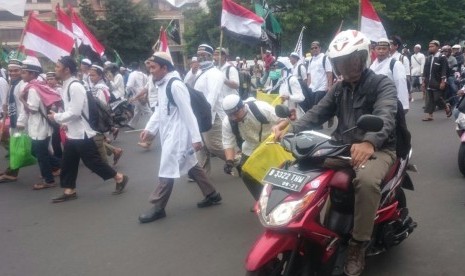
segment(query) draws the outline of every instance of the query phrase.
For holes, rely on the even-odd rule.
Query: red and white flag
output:
[[[257,43],[261,40],[262,30],[262,25],[264,22],[263,18],[241,6],[231,0],[223,0],[222,2],[223,8],[222,6],[221,26],[228,34],[242,41],[250,44]]]
[[[382,38],[387,38],[387,35],[379,17],[374,8],[369,0],[361,0],[361,32],[367,36],[370,40],[378,42]]]
[[[71,15],[73,32],[75,36],[76,37],[85,45],[87,45],[91,47],[93,51],[97,53],[101,56],[104,54],[105,49],[103,45],[98,41],[88,29],[74,10],[71,10]]]
[[[59,7],[59,3],[58,5],[57,3],[56,10],[57,29],[66,34],[74,40],[74,36],[73,32],[72,21],[70,17]]]
[[[26,49],[41,53],[42,54],[54,62],[57,62],[62,56],[66,56],[70,54],[73,48],[74,43],[73,39],[52,26],[41,21],[31,14],[29,16],[28,22],[24,30],[24,34],[22,46]]]
[[[161,29],[160,34],[160,38],[159,51],[165,52],[169,54],[171,56],[168,44],[168,41],[166,31],[165,29]]]

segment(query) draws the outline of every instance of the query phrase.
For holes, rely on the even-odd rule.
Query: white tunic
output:
[[[222,89],[224,84],[224,75],[220,70],[215,67],[209,69],[205,72],[200,75],[195,83],[194,88],[199,91],[204,93],[207,100],[211,106],[212,112],[212,123],[214,123],[215,118],[217,114],[221,120],[226,116],[222,107],[222,103],[223,99]]]
[[[238,85],[240,85],[239,72],[236,67],[232,65],[228,62],[227,62],[221,67],[221,71],[224,73],[225,79],[229,80],[236,83]],[[225,84],[223,84],[223,90],[222,88],[223,93],[223,97],[225,97],[228,95],[235,94],[233,95],[238,95],[238,90],[236,89],[231,88]]]
[[[259,145],[263,141],[271,134],[271,129],[280,119],[275,114],[274,108],[268,103],[260,101],[254,101],[261,113],[271,123],[262,125],[247,106],[248,111],[242,122],[238,123],[239,132],[241,137],[244,141],[242,145],[242,152],[249,157],[252,153]],[[232,131],[231,125],[227,117],[223,119],[222,126],[222,134],[223,148],[228,149],[235,148],[237,144],[236,141],[236,137]],[[261,142],[259,138],[260,129],[262,129],[262,136]]]
[[[286,100],[282,103],[290,108],[288,109],[296,109],[296,114],[298,119],[299,118],[305,113],[303,111],[298,104],[299,103],[303,101],[304,101],[305,97],[303,94],[300,84],[298,80],[295,76],[290,76],[289,79],[285,78],[279,88],[279,95],[282,96],[289,96],[289,100]]]
[[[112,92],[114,96],[116,99],[120,98],[124,98],[125,91],[124,84],[124,80],[121,74],[117,73],[114,77],[114,80],[110,82],[112,87],[113,87],[113,91]]]
[[[311,88],[313,92],[320,91],[325,91],[329,88],[327,86],[328,82],[326,73],[332,72],[332,66],[330,61],[328,57],[325,58],[325,63],[323,67],[324,54],[320,52],[320,54],[312,58],[309,63],[307,70],[311,82],[309,88]]]
[[[166,93],[166,86],[170,78],[178,76],[177,72],[172,72],[167,74],[164,78],[156,83],[158,87],[158,98],[159,104],[146,126],[144,129],[155,135],[159,132],[161,143],[161,154],[160,167],[158,176],[166,178],[177,178],[186,173],[198,163],[192,144],[194,143],[201,142],[201,137],[196,119],[190,104],[190,97],[187,88],[182,81],[174,81],[171,86],[171,90],[176,106],[170,104],[170,114],[168,114],[168,99]]]
[[[62,99],[64,104],[64,112],[56,113],[54,117],[57,123],[67,126],[66,136],[70,139],[84,139],[87,135],[87,138],[91,138],[96,135],[96,132],[91,128],[89,124],[82,116],[83,113],[89,119],[89,111],[86,92],[84,87],[75,77],[71,77],[63,82],[63,95]],[[69,91],[69,97],[68,97],[68,89]]]
[[[426,59],[424,54],[420,52],[417,53],[412,55],[411,58],[411,75],[414,76],[420,76],[420,78],[423,74],[423,71]]]
[[[406,75],[409,76],[411,75],[410,70],[410,62],[408,58],[408,57],[400,55],[402,54],[398,52],[395,52],[391,57],[397,60],[398,61],[404,66],[405,72]]]
[[[407,86],[406,76],[404,68],[400,62],[396,61],[394,65],[392,72],[390,68],[390,63],[392,58],[387,58],[380,63],[377,58],[369,68],[377,74],[381,74],[386,76],[394,81],[397,91],[397,97],[401,102],[405,110],[409,109],[409,95],[408,91]]]
[[[199,68],[195,74],[194,75],[191,68],[186,75],[184,79],[184,83],[189,86],[192,87],[193,87],[198,76],[201,74],[202,70],[200,69]]]
[[[48,137],[52,135],[52,129],[50,125],[44,117],[44,114],[46,117],[47,112],[37,92],[34,88],[30,88],[28,92],[27,104],[30,110],[34,111],[28,114],[28,135],[34,140],[44,140]],[[42,116],[39,112],[39,108],[42,113]]]

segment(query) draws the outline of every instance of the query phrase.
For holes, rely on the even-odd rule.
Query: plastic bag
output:
[[[32,145],[30,137],[23,133],[17,133],[10,137],[10,149],[9,147],[10,155],[10,169],[16,169],[32,165],[37,162],[36,158],[32,154]]]
[[[268,138],[259,145],[253,152],[242,167],[242,172],[248,175],[257,181],[261,183],[261,182],[265,175],[271,167],[278,167],[284,162],[288,160],[292,161],[295,159],[290,152],[288,152],[278,143],[274,143],[274,134],[271,134]]]
[[[275,106],[282,103],[281,99],[279,96],[279,94],[268,94],[264,92],[260,91],[257,91],[257,96],[256,94],[257,100],[258,100],[266,102],[273,106]]]

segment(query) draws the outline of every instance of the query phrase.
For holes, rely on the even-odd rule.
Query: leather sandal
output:
[[[113,165],[115,166],[117,164],[123,153],[123,150],[121,149],[117,150],[116,149],[114,153],[113,154],[113,162],[114,160]]]
[[[117,183],[116,184],[115,191],[111,193],[114,195],[118,195],[122,193],[123,193],[123,191],[128,182],[129,178],[127,177],[129,176],[123,175],[123,180],[121,182]]]
[[[51,188],[56,187],[56,184],[54,183],[37,183],[33,185],[32,189],[35,190],[39,190]]]
[[[59,203],[63,202],[77,199],[77,194],[75,191],[74,193],[68,194],[64,193],[58,197],[52,198],[52,203]]]

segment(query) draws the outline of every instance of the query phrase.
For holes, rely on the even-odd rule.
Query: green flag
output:
[[[256,3],[255,6],[255,13],[265,19],[264,26],[266,30],[274,34],[280,34],[282,33],[282,29],[279,23],[275,17],[268,8],[264,7],[260,4]]]
[[[118,66],[120,66],[124,65],[124,63],[116,50],[114,50],[115,57],[115,61]]]

